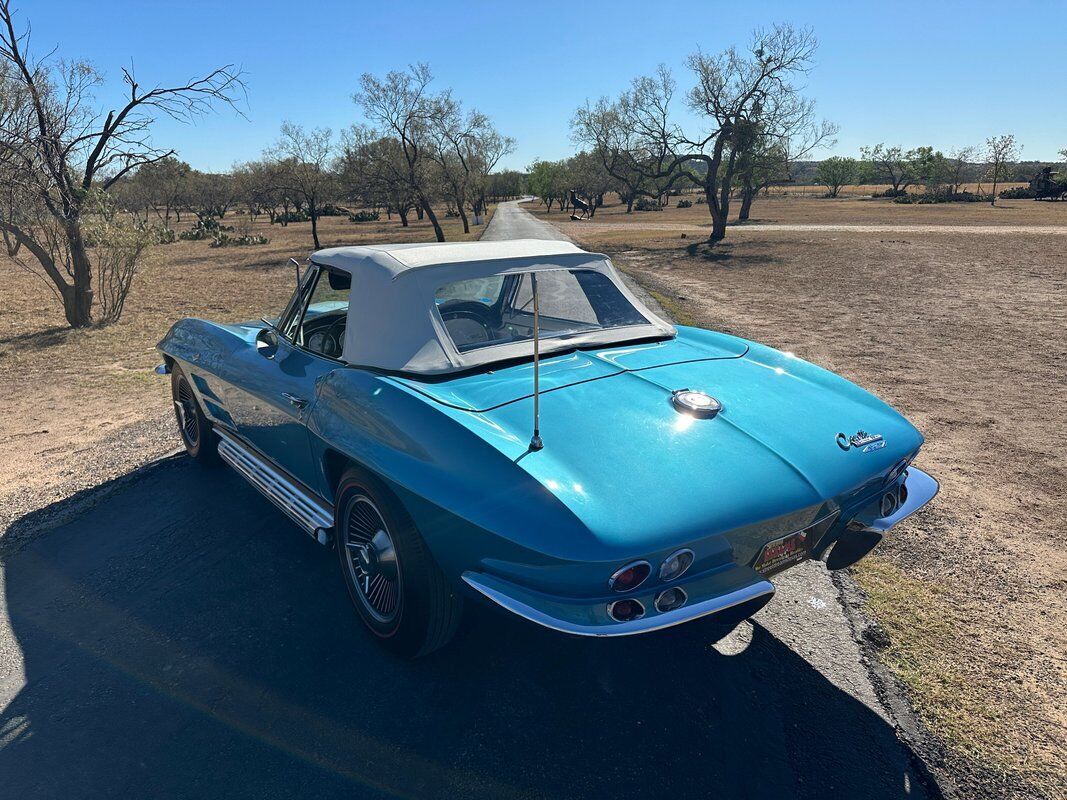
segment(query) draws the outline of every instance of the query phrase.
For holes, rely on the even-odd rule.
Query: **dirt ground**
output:
[[[754,204],[752,226],[731,228],[725,242],[710,250],[699,244],[703,235],[643,229],[649,220],[708,226],[706,207],[626,215],[622,206],[600,209],[593,224],[563,222],[567,217],[531,203],[525,206],[586,246],[611,253],[617,264],[652,289],[678,318],[771,344],[838,372],[883,397],[915,423],[928,439],[917,462],[942,482],[938,499],[889,538],[856,572],[873,614],[890,637],[882,658],[902,680],[929,729],[947,744],[961,789],[989,766],[1006,777],[1019,796],[1067,797],[1067,611],[1066,607],[1067,457],[1060,441],[1067,415],[1067,238],[1005,228],[1000,235],[969,235],[967,226],[1021,225],[1067,229],[1067,205],[1001,200],[995,209],[985,205],[905,206],[885,201],[771,197]],[[777,231],[755,227],[771,222],[851,225],[925,223],[959,230],[898,233],[805,229]]]
[[[244,321],[280,311],[294,289],[295,273],[287,258],[303,261],[312,249],[310,223],[271,226],[262,216],[252,230],[271,239],[267,245],[211,249],[207,241],[182,241],[154,248],[135,280],[121,322],[112,326],[75,331],[66,328],[61,308],[44,281],[0,255],[0,475],[0,538],[13,520],[79,490],[98,485],[174,449],[178,445],[169,411],[169,382],[151,372],[160,359],[154,347],[174,321],[188,315],[228,321]],[[392,221],[353,223],[345,217],[327,217],[318,221],[322,247],[373,242],[434,240],[430,223],[413,221],[405,230],[394,215]],[[464,239],[460,221],[440,214],[448,241]],[[477,227],[467,238],[476,238],[482,230]]]

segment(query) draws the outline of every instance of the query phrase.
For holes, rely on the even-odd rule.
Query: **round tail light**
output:
[[[638,561],[621,568],[614,573],[609,580],[609,588],[616,592],[625,592],[635,589],[645,581],[651,572],[651,567],[647,561]]]
[[[618,600],[608,605],[608,614],[615,620],[619,622],[626,622],[638,619],[644,616],[645,610],[640,601],[630,598]]]
[[[659,577],[661,581],[671,581],[681,576],[692,564],[694,560],[694,555],[693,551],[686,548],[677,551],[669,556],[662,562],[659,572]]]
[[[688,598],[684,590],[679,587],[672,587],[662,591],[656,596],[654,604],[657,610],[662,613],[673,610],[680,607],[686,603]]]

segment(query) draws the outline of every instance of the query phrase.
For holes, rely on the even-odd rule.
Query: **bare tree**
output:
[[[248,207],[250,217],[254,220],[261,213],[266,213],[271,224],[274,224],[278,214],[278,209],[282,204],[284,190],[280,187],[282,183],[283,164],[267,157],[262,159],[234,165],[232,172],[235,184],[235,193]]]
[[[957,195],[966,181],[968,169],[975,156],[977,148],[973,146],[964,146],[953,149],[948,155],[949,179],[952,186],[952,194]]]
[[[709,241],[713,243],[724,238],[731,197],[741,158],[749,147],[787,143],[799,135],[816,142],[826,141],[835,133],[832,125],[814,122],[814,107],[789,80],[809,70],[817,45],[813,33],[782,24],[769,30],[756,30],[746,53],[730,48],[712,57],[698,51],[686,61],[697,82],[687,95],[689,108],[704,118],[703,132],[688,135],[670,116],[676,82],[663,66],[654,77],[638,78],[615,102],[579,109],[572,124],[576,138],[604,154],[618,154],[618,161],[610,158],[604,165],[619,179],[630,173],[640,173],[650,180],[666,180],[657,190],[666,191],[683,179],[702,188],[713,223]],[[627,138],[618,128],[633,132],[628,150],[620,151],[618,143]]]
[[[168,157],[141,166],[134,175],[134,181],[142,186],[145,200],[165,227],[169,228],[171,213],[180,214],[181,205],[187,201],[189,177],[191,173],[189,165],[173,157]]]
[[[892,186],[893,194],[905,193],[907,187],[919,180],[919,165],[920,155],[916,149],[906,151],[900,146],[888,146],[880,143],[872,147],[861,147],[860,151],[867,174],[865,177],[872,183],[888,183]]]
[[[433,147],[430,133],[433,116],[434,97],[428,89],[433,76],[427,64],[415,64],[405,71],[390,71],[382,80],[367,72],[360,79],[361,90],[353,95],[353,99],[362,109],[373,127],[370,138],[394,138],[398,143],[403,157],[404,175],[412,195],[417,199],[419,208],[431,221],[438,241],[445,242],[445,236],[431,204],[433,182],[435,178],[430,153]]]
[[[437,164],[444,187],[455,204],[466,234],[470,231],[466,209],[468,204],[477,216],[484,214],[486,183],[487,176],[502,157],[514,149],[514,140],[503,136],[494,128],[487,116],[475,110],[464,113],[460,102],[455,100],[449,92],[444,92],[430,101],[429,135],[432,146],[427,151],[429,158]]]
[[[43,275],[62,302],[66,319],[72,327],[86,327],[93,322],[93,266],[83,226],[84,213],[96,192],[107,190],[131,171],[173,155],[173,151],[154,148],[148,135],[157,116],[164,115],[184,122],[206,113],[216,103],[235,107],[236,96],[244,90],[240,72],[232,66],[221,67],[198,79],[176,86],[143,87],[131,68],[122,70],[128,94],[124,104],[104,113],[95,108],[93,91],[101,82],[100,74],[85,62],[63,62],[48,56],[38,60],[31,54],[28,28],[21,34],[16,31],[10,0],[0,0],[0,176],[4,191],[0,208],[0,232],[31,255],[35,264],[26,267]]]
[[[376,132],[364,126],[354,126],[342,135],[341,153],[335,169],[339,177],[341,196],[369,207],[385,207],[388,215],[395,212],[400,216],[402,227],[409,227],[409,214],[419,204],[408,179],[407,163],[399,141],[390,137],[377,137]]]
[[[619,181],[612,176],[605,166],[603,158],[598,154],[587,152],[581,152],[564,162],[563,169],[569,189],[587,201],[590,218],[594,217],[596,211],[604,202],[604,195],[615,188]]]
[[[617,180],[620,197],[627,204],[626,213],[632,213],[635,200],[649,189],[653,182],[649,175],[656,173],[656,166],[668,155],[666,138],[649,135],[651,126],[633,127],[628,121],[642,118],[649,109],[635,107],[643,101],[648,101],[661,114],[655,125],[667,125],[667,109],[656,107],[656,79],[646,77],[635,80],[631,92],[624,93],[614,102],[603,96],[592,106],[588,103],[577,111],[572,122],[573,137],[579,142],[596,144],[594,152],[602,161],[605,169]],[[658,143],[659,149],[651,153],[649,145]]]
[[[311,222],[312,237],[315,249],[321,248],[317,227],[318,218],[322,203],[327,200],[334,185],[334,176],[330,170],[332,158],[332,131],[328,128],[318,128],[307,130],[295,123],[287,121],[282,123],[279,139],[272,151],[273,156],[285,165],[280,175],[280,187],[304,199]]]
[[[187,201],[193,212],[202,223],[214,218],[223,219],[232,204],[236,201],[238,194],[238,187],[233,175],[222,173],[205,173],[193,170],[187,181]]]
[[[1007,164],[1018,159],[1020,149],[1013,134],[1006,134],[997,136],[986,139],[986,161],[988,165],[988,174],[993,183],[990,201],[992,206],[996,201],[998,183],[1004,176]]]

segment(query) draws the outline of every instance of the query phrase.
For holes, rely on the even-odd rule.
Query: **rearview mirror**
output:
[[[328,271],[328,275],[329,285],[331,289],[338,291],[350,290],[351,286],[351,275],[346,273],[341,273],[332,271]]]

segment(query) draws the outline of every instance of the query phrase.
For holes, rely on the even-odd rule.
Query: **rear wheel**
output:
[[[181,439],[189,455],[202,463],[213,463],[218,460],[217,441],[210,422],[204,414],[188,379],[175,363],[171,372],[173,401]]]
[[[413,521],[400,504],[376,481],[356,470],[350,470],[342,477],[338,491],[336,544],[342,571],[351,599],[367,628],[393,651],[406,657],[421,657],[446,644],[453,636],[460,620],[462,603],[429,552]]]

